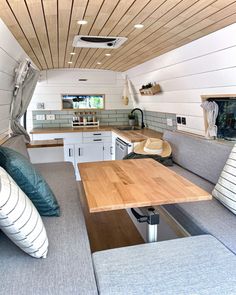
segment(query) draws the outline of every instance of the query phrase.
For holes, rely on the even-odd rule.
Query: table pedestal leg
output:
[[[148,225],[147,232],[147,240],[149,243],[152,242],[157,242],[158,234],[159,215],[159,213],[152,207],[146,207],[144,208],[140,208],[140,209],[143,214],[143,215],[140,214],[132,208],[131,207],[131,211],[136,218],[138,222],[143,223],[143,222],[147,222],[147,227]]]

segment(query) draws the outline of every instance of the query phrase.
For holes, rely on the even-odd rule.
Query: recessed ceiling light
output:
[[[85,20],[80,20],[76,22],[78,23],[76,24],[82,25],[86,25],[88,22]]]
[[[140,29],[141,29],[145,26],[142,24],[137,24],[133,26],[135,27],[133,28]]]
[[[104,55],[108,57],[112,55],[110,53],[106,53],[106,54]]]
[[[99,65],[103,64],[101,62],[97,62],[98,66]]]
[[[72,61],[68,61],[68,64],[72,64]]]
[[[75,55],[76,53],[75,52],[71,52],[70,55]]]

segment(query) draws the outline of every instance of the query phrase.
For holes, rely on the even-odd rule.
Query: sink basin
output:
[[[141,130],[141,128],[140,127],[132,126],[124,126],[122,127],[117,127],[117,129],[122,131],[137,130]]]

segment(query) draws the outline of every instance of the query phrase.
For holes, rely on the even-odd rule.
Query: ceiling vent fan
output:
[[[90,36],[78,35],[74,37],[73,44],[74,47],[89,48],[102,48],[115,49],[120,47],[127,39],[126,37],[112,37],[94,36]]]

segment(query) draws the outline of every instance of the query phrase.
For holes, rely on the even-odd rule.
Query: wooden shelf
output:
[[[160,85],[158,84],[155,85],[150,88],[144,89],[139,89],[141,95],[144,96],[150,96],[158,94],[161,90]]]

